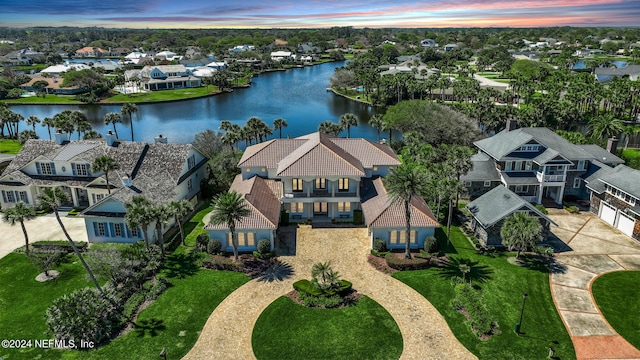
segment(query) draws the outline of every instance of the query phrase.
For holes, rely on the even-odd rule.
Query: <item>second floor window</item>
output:
[[[318,189],[326,189],[326,179],[324,178],[316,178],[315,183],[315,188]]]
[[[75,164],[75,175],[80,176],[88,176],[89,174],[89,165],[87,164]]]
[[[339,179],[339,184],[338,189],[339,191],[343,191],[345,192],[349,190],[349,179],[347,178],[343,178]]]
[[[189,193],[190,192],[193,190],[193,182],[191,178],[189,178],[188,181],[187,185]]]
[[[38,162],[40,163],[36,163],[36,166],[38,174],[49,175],[54,175],[56,174],[55,165],[54,163],[46,162]]]
[[[298,179],[296,178],[297,179],[292,179],[292,187],[294,192],[302,192],[303,190],[303,181],[302,179]]]

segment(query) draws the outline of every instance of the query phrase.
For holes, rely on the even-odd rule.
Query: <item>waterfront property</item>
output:
[[[146,66],[140,70],[129,70],[125,72],[125,81],[129,83],[136,82],[140,83],[144,89],[149,91],[201,87],[201,79],[190,75],[184,65],[158,65],[156,66]]]
[[[239,224],[240,250],[255,250],[259,238],[267,238],[273,243],[274,232],[278,225],[280,211],[284,212],[290,222],[366,222],[372,242],[374,238],[383,238],[391,248],[404,246],[404,212],[400,206],[391,203],[387,195],[382,178],[401,163],[389,146],[362,139],[352,138],[338,138],[317,132],[292,139],[279,139],[267,141],[247,148],[238,164],[242,172],[235,180],[231,188],[244,196],[245,202],[251,210],[251,215]],[[412,248],[421,247],[426,236],[430,236],[439,225],[423,199],[412,200],[413,226],[410,236]],[[221,239],[224,248],[232,248],[228,238],[228,229],[207,225],[211,237]]]
[[[55,141],[45,140],[29,140],[0,176],[0,188],[3,208],[12,207],[18,200],[30,205],[38,205],[37,198],[45,187],[60,187],[68,196],[68,201],[62,208],[86,208],[80,213],[85,219],[88,241],[93,242],[134,242],[143,238],[140,229],[129,228],[124,220],[125,212],[124,204],[137,196],[144,196],[155,205],[165,204],[173,200],[185,199],[195,201],[200,189],[200,182],[204,177],[207,158],[191,145],[168,144],[165,137],[158,137],[154,144],[118,141],[113,134],[107,134],[106,140],[69,141],[68,133],[57,133]],[[107,155],[115,159],[120,169],[110,171],[108,184],[105,174],[92,172],[91,166],[96,157]],[[163,231],[169,230],[171,222],[163,227]]]

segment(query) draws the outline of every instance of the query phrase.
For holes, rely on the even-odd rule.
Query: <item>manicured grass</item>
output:
[[[621,158],[625,161],[625,165],[640,170],[640,150],[636,149],[627,149],[622,151],[622,154]]]
[[[611,326],[624,338],[635,347],[640,349],[640,328],[638,325],[640,322],[640,297],[640,271],[622,271],[605,274],[599,277],[595,280],[592,286],[592,292],[596,302],[601,311]]]
[[[258,359],[397,359],[402,352],[403,344],[402,336],[397,325],[389,313],[380,305],[366,296],[361,297],[356,305],[338,309],[313,309],[302,306],[283,296],[279,298],[267,307],[259,317],[253,330],[252,341],[253,350]]]
[[[148,102],[167,101],[194,98],[205,96],[214,91],[218,91],[216,87],[212,86],[207,87],[203,86],[204,87],[182,89],[166,90],[156,91],[143,93],[127,94],[117,94],[103,101],[103,103],[116,102]]]
[[[452,331],[465,347],[481,359],[547,359],[549,346],[553,346],[558,357],[562,359],[571,359],[576,357],[571,340],[556,310],[551,297],[548,279],[549,275],[545,269],[530,269],[513,265],[507,262],[507,255],[499,254],[492,257],[478,254],[461,231],[456,227],[452,227],[451,236],[452,246],[447,251],[449,258],[472,266],[467,278],[475,279],[476,286],[481,289],[487,307],[500,328],[501,333],[485,341],[479,340],[471,331],[464,316],[452,308],[451,304],[454,294],[450,279],[450,272],[439,268],[394,273],[394,277],[412,287],[430,301],[445,318]],[[524,292],[528,292],[521,331],[525,333],[520,336],[515,334],[514,328],[519,319]],[[439,231],[439,239],[443,239],[443,233]]]
[[[73,95],[59,95],[47,94],[44,98],[36,96],[29,97],[16,99],[7,99],[2,101],[8,103],[40,103],[63,104],[82,104],[82,102],[75,100]]]
[[[5,154],[17,154],[23,146],[17,140],[5,139],[1,139],[0,142],[0,153]]]

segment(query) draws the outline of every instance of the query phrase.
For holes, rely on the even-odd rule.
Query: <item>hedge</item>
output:
[[[322,296],[324,295],[329,296],[342,293],[351,290],[352,286],[351,282],[344,280],[340,280],[340,286],[336,289],[331,290],[324,292],[312,284],[310,280],[303,279],[294,283],[293,286],[295,290],[314,296]]]
[[[62,241],[38,242],[30,244],[33,249],[39,249],[47,251],[67,252],[68,253],[73,252],[73,249],[71,245],[68,241],[64,241],[60,240]],[[87,242],[77,242],[73,242],[80,252],[86,251],[88,244]]]
[[[430,258],[419,255],[415,255],[410,259],[406,259],[403,257],[397,257],[395,253],[388,253],[385,257],[388,266],[394,269],[402,271],[407,270],[416,270],[425,269],[430,266]]]

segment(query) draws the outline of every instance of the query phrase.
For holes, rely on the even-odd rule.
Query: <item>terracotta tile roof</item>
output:
[[[406,223],[403,205],[399,202],[392,203],[390,197],[387,193],[383,183],[382,178],[376,178],[372,180],[366,180],[364,185],[369,193],[368,200],[362,202],[362,209],[368,227],[404,227]],[[439,227],[440,225],[428,206],[422,198],[416,196],[412,198],[410,205],[411,209],[411,221],[410,225],[413,227]]]
[[[300,139],[279,139],[277,140],[272,140],[248,147],[244,153],[238,165],[240,167],[258,167],[277,168],[279,162],[284,158],[306,142],[306,140]]]
[[[234,180],[229,191],[235,191],[243,195],[245,204],[250,210],[249,215],[236,225],[236,229],[276,229],[279,223],[281,203],[279,199],[274,192],[282,189],[280,181],[265,180],[257,176],[247,180],[242,181],[242,175],[238,174]],[[228,229],[225,225],[220,225],[206,224],[204,230],[224,230]]]
[[[384,165],[395,166],[400,165],[399,159],[390,147],[361,138],[332,138],[331,141],[359,160],[365,168],[371,168],[375,165]]]

